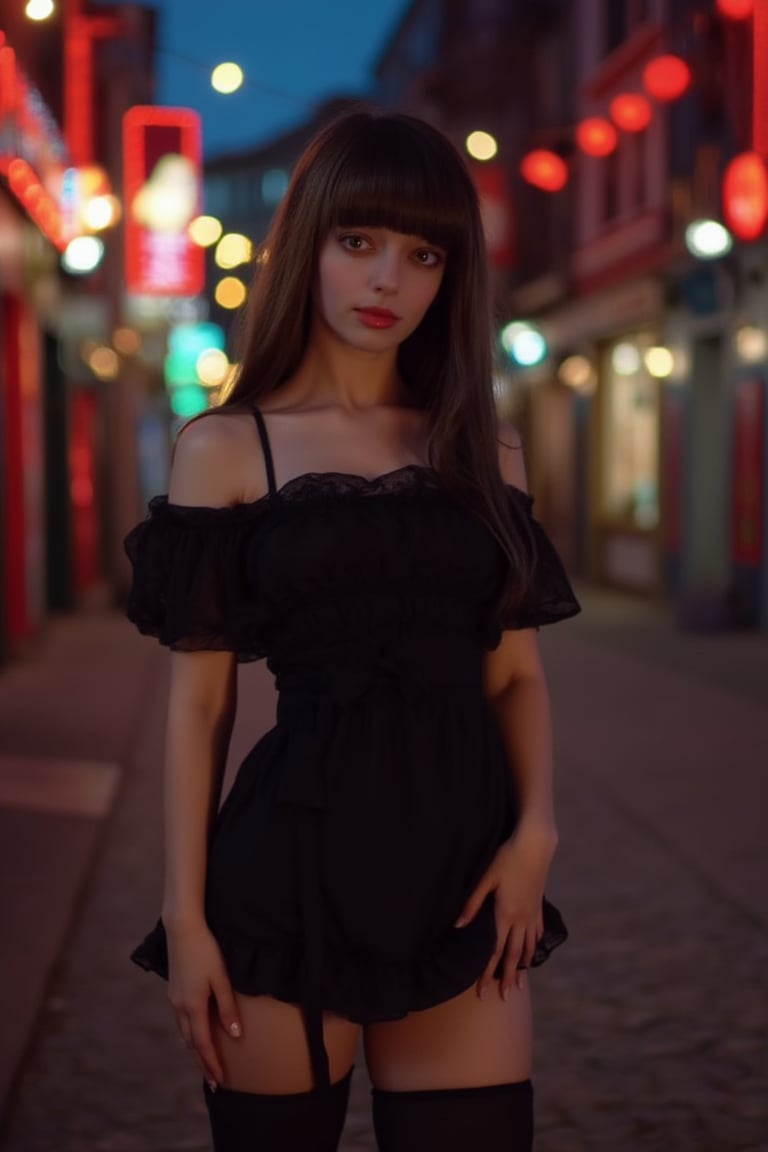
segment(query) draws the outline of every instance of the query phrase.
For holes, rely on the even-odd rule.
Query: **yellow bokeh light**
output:
[[[558,371],[558,377],[562,383],[578,392],[588,393],[594,390],[595,380],[591,362],[585,356],[576,354],[567,358],[562,362]]]
[[[121,213],[120,203],[115,196],[106,194],[89,197],[81,207],[81,218],[84,225],[89,231],[101,231],[117,223]]]
[[[224,278],[217,284],[214,295],[217,304],[221,307],[227,309],[236,309],[244,303],[247,293],[246,287],[242,280],[232,275]]]
[[[217,387],[226,381],[230,367],[229,359],[224,352],[214,347],[201,352],[196,361],[196,370],[199,381],[206,387]]]
[[[496,139],[489,133],[482,131],[474,131],[467,136],[465,144],[467,151],[475,160],[486,161],[494,157],[498,151],[498,145]]]
[[[218,92],[224,94],[230,94],[238,90],[242,85],[244,78],[242,69],[236,64],[232,62],[224,62],[214,68],[211,75],[211,85]]]
[[[220,240],[223,230],[221,222],[215,217],[208,215],[201,215],[192,220],[187,229],[192,242],[201,247],[208,247]]]
[[[111,347],[101,345],[95,348],[91,353],[88,360],[88,364],[95,376],[102,380],[113,380],[117,377],[119,369],[119,359],[117,354]]]
[[[253,246],[248,237],[238,233],[228,233],[222,237],[217,246],[215,254],[215,261],[218,266],[224,269],[230,269],[247,262],[252,258]]]
[[[138,352],[141,346],[141,335],[134,329],[126,326],[117,328],[113,333],[112,340],[115,348],[122,354],[128,356],[133,355]]]
[[[669,348],[661,346],[650,347],[645,353],[644,360],[648,372],[653,377],[662,379],[670,377],[674,369],[674,357]]]
[[[52,0],[28,0],[25,10],[26,17],[34,21],[42,21],[47,19],[55,12],[55,6]]]

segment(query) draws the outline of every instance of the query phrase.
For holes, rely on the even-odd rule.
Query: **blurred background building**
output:
[[[424,116],[445,132],[465,154],[481,199],[492,271],[498,336],[496,389],[499,408],[523,433],[536,507],[576,576],[669,602],[683,626],[768,628],[766,425],[768,150],[768,79],[754,63],[768,60],[765,6],[740,0],[416,0],[406,7],[376,63],[369,96],[378,104]],[[71,609],[94,597],[119,601],[128,581],[121,540],[152,493],[165,489],[172,436],[181,421],[215,402],[236,358],[238,320],[254,261],[297,156],[317,127],[348,104],[343,93],[265,144],[205,158],[202,188],[200,122],[192,109],[164,109],[155,104],[156,26],[152,8],[117,4],[105,7],[69,0],[44,22],[32,23],[17,2],[0,18],[0,535],[0,660],[34,642],[50,612]]]

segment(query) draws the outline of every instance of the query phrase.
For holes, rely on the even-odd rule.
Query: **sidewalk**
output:
[[[532,980],[537,1010],[537,1152],[767,1152],[768,1111],[765,1072],[768,848],[765,833],[768,715],[768,637],[743,634],[684,634],[655,609],[616,597],[583,592],[584,616],[541,634],[556,716],[558,800],[561,845],[548,889],[567,917],[572,939]],[[6,1104],[2,1152],[198,1152],[209,1148],[196,1074],[183,1056],[161,987],[125,960],[158,907],[160,874],[159,772],[162,753],[166,659],[158,645],[138,637],[124,621],[109,614],[57,619],[36,659],[0,671],[0,1019],[0,1105]],[[275,704],[265,667],[252,664],[241,671],[240,698],[252,700],[233,737],[232,763],[270,722]],[[371,1150],[366,1078],[359,1062],[343,1152]]]

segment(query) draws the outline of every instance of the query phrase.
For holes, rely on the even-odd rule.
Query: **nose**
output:
[[[375,291],[386,294],[395,292],[399,289],[400,277],[400,254],[391,247],[385,245],[377,254],[371,268],[372,286]]]

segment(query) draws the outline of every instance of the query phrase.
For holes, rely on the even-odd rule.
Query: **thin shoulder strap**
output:
[[[269,496],[274,497],[277,491],[274,466],[270,443],[264,419],[261,412],[258,408],[254,408],[253,413],[256,422],[264,458],[267,476]]]

